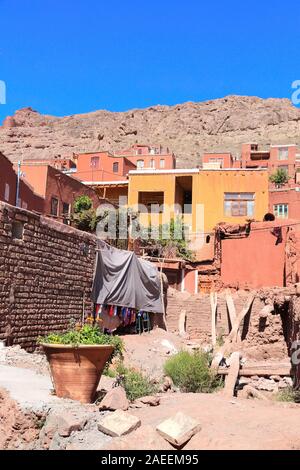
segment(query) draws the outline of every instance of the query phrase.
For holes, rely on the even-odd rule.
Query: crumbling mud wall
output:
[[[281,289],[268,289],[257,291],[251,309],[245,318],[240,329],[242,341],[239,345],[239,349],[248,359],[259,360],[275,360],[288,358],[292,332],[292,320],[294,313],[290,303],[295,296],[295,288],[287,289]],[[167,325],[170,332],[179,333],[179,316],[182,311],[186,310],[186,333],[191,339],[200,341],[204,343],[211,343],[211,309],[210,298],[209,294],[190,295],[185,293],[181,293],[169,288],[167,319]],[[217,293],[218,304],[217,311],[217,341],[221,343],[227,336],[231,328],[230,320],[224,291]],[[242,310],[248,298],[250,291],[231,292],[237,314]],[[267,313],[265,308],[269,303],[272,307]]]
[[[0,339],[6,339],[8,345],[18,344],[30,351],[36,347],[36,340],[39,335],[44,335],[51,331],[68,329],[70,322],[79,321],[82,317],[84,308],[86,313],[91,312],[90,293],[93,275],[96,241],[95,237],[31,212],[0,203]]]

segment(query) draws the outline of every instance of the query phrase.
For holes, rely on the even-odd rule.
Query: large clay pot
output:
[[[104,368],[113,351],[114,347],[110,345],[80,345],[75,347],[71,345],[51,344],[42,344],[44,350],[50,365],[56,396],[63,398],[68,398],[85,403],[92,403],[95,397],[96,390],[98,385]]]

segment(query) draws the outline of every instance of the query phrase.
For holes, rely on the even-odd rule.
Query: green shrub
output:
[[[279,185],[283,185],[287,183],[289,180],[288,172],[285,169],[281,168],[277,168],[277,169],[269,178],[269,180],[275,184]]]
[[[75,199],[73,207],[74,207],[74,211],[75,213],[79,213],[79,212],[91,209],[93,204],[91,199],[90,197],[86,195],[81,195],[83,196],[79,196]]]
[[[82,345],[110,345],[114,346],[114,350],[110,358],[110,362],[115,357],[122,357],[123,343],[120,337],[116,336],[109,335],[102,333],[98,326],[97,326],[87,324],[81,327],[72,329],[64,333],[51,333],[44,337],[38,337],[38,343],[58,344],[71,345],[75,346]]]
[[[142,373],[131,368],[127,368],[122,364],[120,364],[117,369],[119,382],[124,388],[126,393],[127,398],[132,401],[144,396],[151,395],[157,392],[156,385],[152,384],[150,379],[142,374]]]
[[[166,375],[170,376],[176,386],[183,392],[200,392],[209,393],[221,386],[221,379],[216,376],[210,369],[210,354],[203,352],[198,352],[190,353],[186,351],[181,351],[166,361],[164,368]]]
[[[298,390],[294,390],[293,387],[288,387],[284,389],[279,391],[275,396],[275,397],[277,401],[285,402],[289,402],[300,403],[300,391]]]
[[[107,368],[106,366],[103,372],[103,376],[104,375],[111,378],[116,378],[117,376],[117,372],[113,369],[107,366]]]

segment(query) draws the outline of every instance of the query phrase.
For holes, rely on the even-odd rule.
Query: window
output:
[[[155,168],[155,161],[156,160],[152,159],[150,161],[150,168],[156,169]]]
[[[12,226],[12,238],[15,239],[21,240],[23,239],[24,229],[24,225],[22,222],[18,221],[13,221]]]
[[[53,197],[51,199],[51,215],[56,216],[58,216],[58,206],[59,202],[57,198]]]
[[[162,213],[163,211],[164,199],[164,192],[139,192],[138,195],[139,211],[143,213],[149,212],[150,213],[151,211],[156,212]]]
[[[278,149],[278,160],[287,160],[288,158],[288,147],[283,147]]]
[[[69,223],[70,225],[70,204],[65,202],[64,201],[62,210],[63,216],[63,223],[68,225]]]
[[[164,158],[161,158],[159,162],[159,168],[165,168],[165,162]]]
[[[288,204],[277,204],[273,206],[273,210],[276,218],[288,218]]]
[[[144,160],[137,160],[137,168],[139,169],[144,168]]]
[[[113,171],[114,173],[118,173],[119,171],[119,164],[118,162],[114,162],[113,165]]]
[[[91,168],[95,168],[95,169],[99,168],[99,166],[100,158],[97,156],[93,156],[95,157],[91,157],[90,164]]]
[[[10,192],[10,186],[7,182],[5,185],[5,192],[4,197],[5,201],[9,202]]]
[[[254,193],[224,193],[224,215],[228,217],[241,217],[250,216],[250,217],[254,216]]]
[[[142,155],[143,152],[141,148],[139,148],[138,150],[137,148],[136,154],[138,155]]]

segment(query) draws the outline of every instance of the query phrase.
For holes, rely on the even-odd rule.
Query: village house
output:
[[[208,233],[212,231],[216,224],[222,221],[229,223],[242,224],[248,219],[262,220],[268,209],[268,180],[266,170],[245,170],[241,169],[213,170],[191,169],[176,169],[174,170],[152,170],[146,171],[134,170],[129,173],[128,206],[132,208],[141,208],[141,223],[147,225],[149,214],[145,211],[156,204],[159,208],[158,213],[153,215],[162,223],[167,223],[182,212],[185,222],[190,228],[191,233]]]
[[[128,149],[115,153],[115,156],[124,157],[131,161],[135,165],[137,169],[163,169],[167,170],[176,168],[176,157],[169,149],[164,147],[160,145],[148,145],[134,144]]]
[[[202,156],[202,168],[205,169],[220,169],[237,168],[241,168],[241,161],[233,157],[231,153],[227,152],[229,153],[204,153]]]
[[[95,207],[99,205],[99,199],[93,189],[83,184],[76,179],[68,175],[44,162],[29,162],[25,161],[21,166],[24,181],[31,185],[37,195],[41,198],[42,203],[38,210],[42,214],[53,217],[65,223],[69,223],[70,218],[74,201],[79,196],[86,195],[91,198]]]
[[[174,154],[160,146],[134,144],[131,148],[112,154],[110,151],[89,152],[73,154],[72,159],[65,159],[65,163],[60,159],[55,159],[58,165],[65,165],[61,169],[87,184],[101,182],[105,186],[105,182],[126,181],[129,171],[136,169],[174,169],[176,166],[176,159]]]
[[[293,218],[293,219],[300,218],[300,149],[295,145],[271,145],[265,148],[261,148],[257,143],[246,143],[242,145],[240,158],[234,158],[231,153],[204,153],[202,156],[202,165],[203,169],[216,169],[241,168],[254,169],[263,168],[267,170],[270,176],[275,174],[278,169],[285,170],[288,180],[282,184],[278,184],[269,182],[269,212],[273,213],[276,218],[282,219]]]
[[[43,205],[43,199],[38,195],[30,184],[21,177],[19,183],[19,187],[18,202],[17,199],[17,174],[11,161],[0,152],[0,200],[32,211],[41,212]]]
[[[270,176],[275,174],[278,169],[284,170],[288,177],[288,181],[284,184],[275,184],[270,182],[269,189],[269,211],[274,213],[275,217],[280,219],[295,218],[300,218],[300,151],[296,145],[272,145],[265,149],[261,149],[256,143],[242,144],[241,165],[245,168],[266,168]]]

